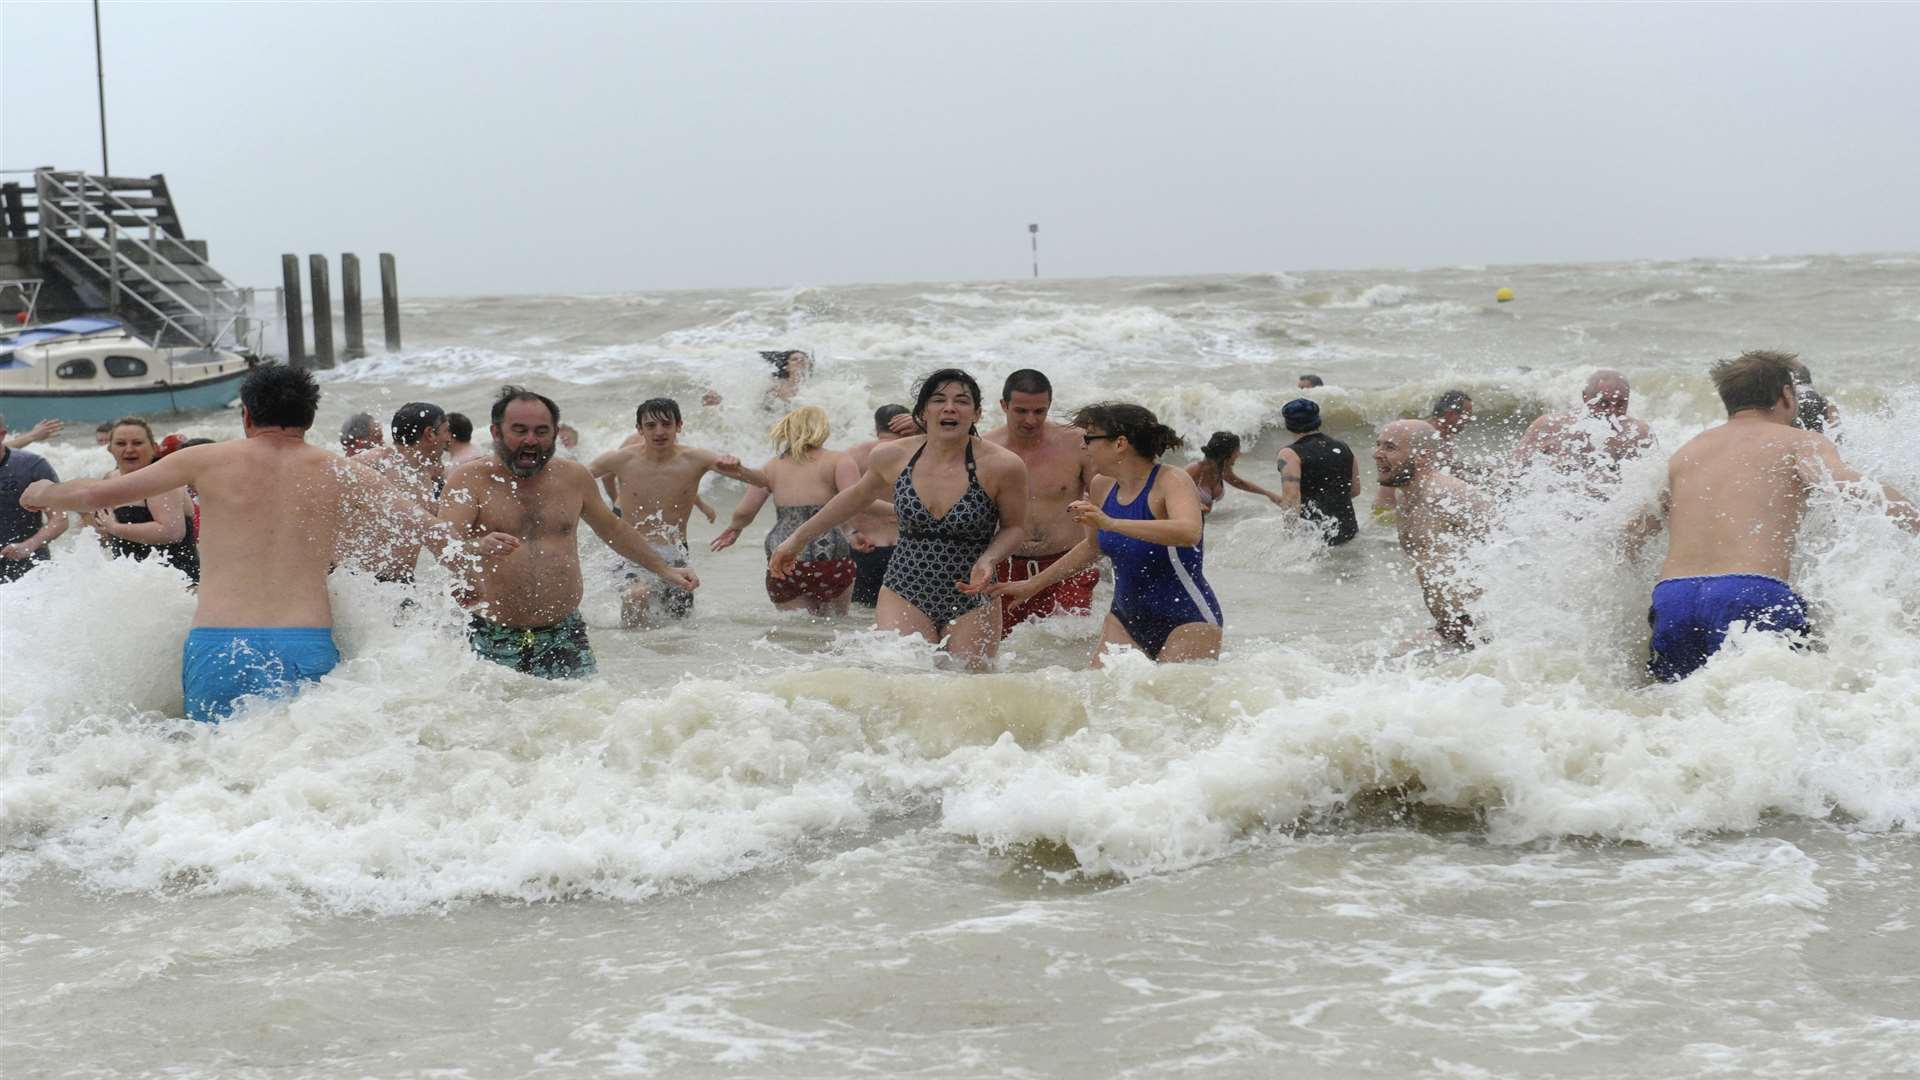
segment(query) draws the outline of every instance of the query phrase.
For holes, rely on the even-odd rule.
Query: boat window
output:
[[[92,360],[83,358],[66,361],[58,366],[55,373],[59,379],[90,379],[96,376],[96,367]]]
[[[119,378],[142,376],[148,372],[148,365],[143,359],[124,356],[108,356],[104,362],[108,375]]]

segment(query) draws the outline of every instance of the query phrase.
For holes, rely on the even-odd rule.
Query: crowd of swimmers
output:
[[[811,404],[790,408],[768,431],[774,453],[758,466],[679,442],[685,418],[672,398],[643,400],[624,444],[585,463],[574,459],[558,403],[525,387],[505,386],[490,408],[491,451],[474,446],[472,421],[426,401],[404,404],[385,427],[358,413],[341,430],[341,455],[307,442],[321,393],[306,371],[264,363],[240,387],[242,439],[158,442],[138,417],[100,427],[116,469],[107,477],[61,483],[44,460],[17,447],[58,430],[42,425],[7,444],[0,462],[0,582],[24,575],[79,513],[113,555],[162,559],[198,582],[197,611],[182,657],[187,716],[217,722],[244,696],[286,694],[336,664],[327,575],[347,565],[386,581],[410,581],[424,551],[453,569],[475,654],[537,677],[592,675],[597,665],[579,609],[586,588],[576,534],[583,523],[624,560],[620,618],[627,627],[657,625],[690,615],[699,585],[687,541],[690,515],[718,516],[699,493],[708,472],[747,486],[711,551],[730,547],[771,501],[764,588],[776,607],[828,614],[871,605],[877,628],[926,639],[972,670],[990,667],[1000,641],[1021,621],[1092,610],[1101,561],[1110,564],[1114,589],[1091,663],[1122,647],[1171,663],[1219,656],[1225,613],[1204,569],[1204,521],[1231,486],[1272,501],[1334,547],[1354,539],[1361,464],[1349,445],[1323,432],[1319,405],[1306,396],[1285,403],[1275,490],[1240,476],[1240,438],[1218,431],[1184,469],[1163,462],[1184,441],[1143,405],[1108,400],[1055,419],[1053,385],[1039,370],[1015,371],[999,390],[1002,424],[982,433],[986,397],[971,374],[951,367],[925,376],[910,403],[880,406],[871,439],[834,451],[826,413]],[[1710,375],[1729,417],[1672,454],[1664,497],[1629,530],[1635,549],[1663,525],[1671,536],[1650,607],[1652,675],[1672,681],[1699,669],[1736,623],[1805,636],[1806,607],[1785,580],[1810,492],[1828,486],[1874,502],[1906,529],[1920,532],[1920,513],[1895,489],[1865,482],[1818,429],[1835,419],[1824,399],[1810,406],[1810,374],[1791,354],[1753,352],[1713,365]],[[1458,464],[1453,439],[1472,420],[1472,397],[1451,390],[1421,419],[1396,420],[1381,428],[1372,452],[1378,514],[1395,528],[1441,640],[1474,645],[1473,588],[1452,571],[1497,513],[1496,481]],[[1619,372],[1598,371],[1586,383],[1580,408],[1535,419],[1510,455],[1518,468],[1540,461],[1603,496],[1627,461],[1658,450],[1649,426],[1629,414],[1630,387]],[[781,389],[796,389],[804,360],[775,365]]]

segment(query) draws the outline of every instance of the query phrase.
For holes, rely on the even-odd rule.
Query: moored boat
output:
[[[72,422],[102,422],[128,415],[154,416],[222,408],[237,397],[238,383],[258,360],[245,353],[194,346],[164,346],[145,341],[120,321],[106,318],[76,318],[0,334],[0,410],[11,427],[23,429],[46,418]]]

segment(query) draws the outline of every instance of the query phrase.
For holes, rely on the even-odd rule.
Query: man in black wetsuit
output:
[[[1321,432],[1320,407],[1309,399],[1296,399],[1283,406],[1282,414],[1288,431],[1296,436],[1295,441],[1280,451],[1277,464],[1283,478],[1282,505],[1297,508],[1302,518],[1320,525],[1330,546],[1348,543],[1358,532],[1353,506],[1359,463],[1348,445]]]

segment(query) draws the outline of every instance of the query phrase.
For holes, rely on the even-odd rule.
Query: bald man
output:
[[[1418,420],[1401,420],[1386,425],[1377,439],[1374,456],[1378,484],[1397,492],[1397,525],[1400,543],[1413,565],[1438,637],[1451,644],[1470,647],[1472,622],[1466,607],[1477,597],[1477,591],[1455,580],[1457,558],[1469,545],[1483,536],[1491,519],[1491,501],[1475,487],[1443,471],[1448,457],[1446,440],[1433,424]]]
[[[1629,415],[1630,385],[1624,374],[1607,368],[1593,372],[1583,389],[1584,414],[1565,412],[1542,415],[1531,424],[1512,453],[1513,463],[1523,466],[1540,456],[1549,459],[1557,470],[1570,475],[1582,474],[1593,484],[1617,480],[1621,466],[1658,445],[1647,423]]]

